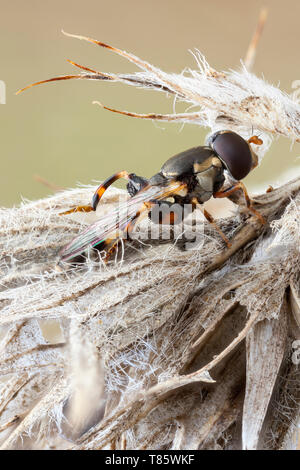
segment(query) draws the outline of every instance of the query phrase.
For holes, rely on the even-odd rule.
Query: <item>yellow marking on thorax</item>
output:
[[[194,169],[194,173],[199,173],[203,172],[211,167],[211,166],[220,167],[222,166],[220,159],[213,155],[211,157],[207,158],[204,162],[200,163],[194,163],[193,167]]]

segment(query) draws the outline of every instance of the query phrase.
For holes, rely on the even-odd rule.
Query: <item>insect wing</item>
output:
[[[165,186],[148,186],[130,199],[120,203],[118,207],[107,214],[102,216],[99,220],[89,226],[80,234],[72,240],[69,244],[64,247],[60,253],[61,259],[65,261],[79,255],[89,247],[94,247],[108,239],[120,239],[124,237],[126,228],[129,222],[134,219],[138,212],[142,207],[144,203],[153,200],[160,200],[177,193],[186,186],[181,183],[177,182],[172,182]]]

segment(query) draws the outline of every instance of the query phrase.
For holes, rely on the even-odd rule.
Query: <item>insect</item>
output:
[[[105,261],[109,259],[116,249],[120,239],[125,239],[132,231],[134,227],[143,216],[148,215],[151,220],[151,215],[154,208],[163,204],[171,205],[170,198],[182,207],[186,204],[191,204],[193,209],[200,208],[208,222],[213,225],[228,247],[232,246],[230,242],[218,226],[213,218],[201,205],[212,197],[219,198],[227,197],[239,189],[243,191],[247,208],[253,214],[263,223],[265,222],[261,214],[255,210],[244,185],[241,181],[258,163],[258,159],[250,144],[262,145],[262,141],[259,137],[253,136],[247,141],[238,134],[229,130],[215,132],[209,139],[208,145],[195,147],[182,152],[172,157],[165,162],[160,171],[149,179],[124,171],[114,174],[99,186],[93,196],[91,205],[75,207],[61,214],[62,215],[78,212],[96,211],[98,205],[104,193],[110,185],[120,178],[125,178],[127,182],[127,190],[131,198],[122,204],[114,211],[104,216],[88,227],[63,248],[60,254],[62,260],[68,260],[82,253],[89,247],[95,247],[106,252]],[[168,214],[168,220],[160,220],[159,223],[165,223],[176,224],[177,215],[175,211],[170,210]],[[225,180],[225,170],[236,182],[227,189],[223,188]]]

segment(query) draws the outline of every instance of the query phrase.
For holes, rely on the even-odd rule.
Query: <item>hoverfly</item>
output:
[[[211,215],[201,205],[212,197],[219,198],[227,197],[237,190],[243,191],[248,210],[264,223],[264,219],[260,213],[255,210],[244,185],[241,181],[258,163],[258,159],[250,144],[262,145],[262,140],[254,135],[247,141],[238,134],[229,130],[215,132],[209,139],[208,145],[195,147],[182,152],[172,157],[165,162],[160,171],[149,179],[124,171],[114,174],[98,187],[93,196],[91,205],[85,206],[78,206],[62,213],[62,215],[78,212],[84,212],[95,211],[104,193],[110,185],[120,178],[124,178],[128,181],[127,190],[131,198],[123,203],[114,211],[104,216],[88,227],[63,248],[60,254],[62,260],[68,260],[83,253],[88,247],[95,247],[106,252],[105,261],[108,261],[121,239],[126,239],[140,219],[147,213],[151,220],[151,213],[154,207],[163,203],[168,204],[169,197],[182,207],[186,204],[191,204],[193,209],[200,208],[208,222],[213,225],[228,247],[232,246]],[[227,189],[223,189],[225,178],[224,171],[227,171],[236,182]],[[177,215],[171,210],[168,215],[170,219],[158,222],[175,224]]]

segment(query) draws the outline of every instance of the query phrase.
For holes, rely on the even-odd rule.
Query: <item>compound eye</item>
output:
[[[252,165],[252,156],[249,144],[239,135],[231,131],[225,131],[218,133],[211,145],[213,149],[225,165],[232,176],[237,180],[241,180],[251,171]]]

